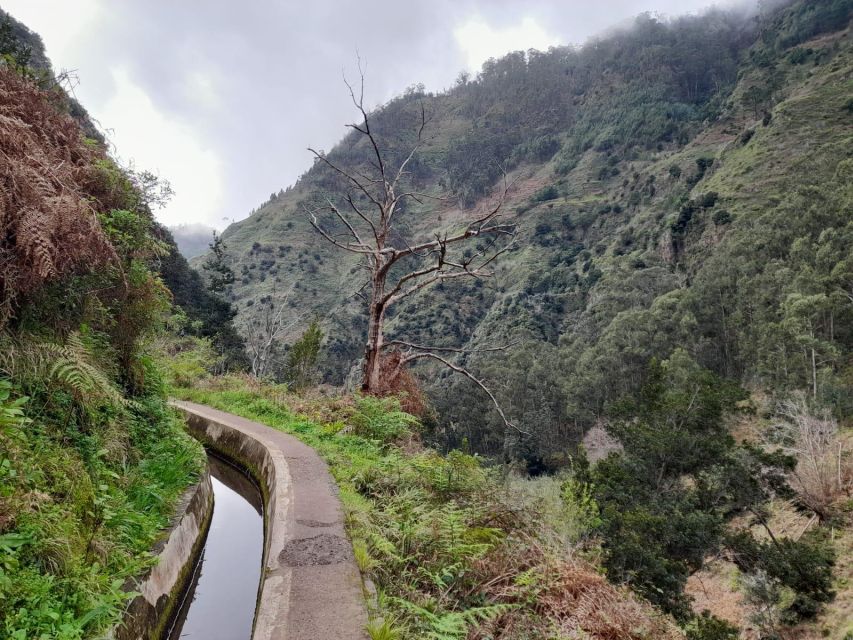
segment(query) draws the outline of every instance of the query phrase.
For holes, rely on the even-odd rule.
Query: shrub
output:
[[[704,194],[698,199],[697,203],[700,207],[705,208],[711,208],[715,205],[719,198],[718,193],[712,191]]]
[[[536,225],[535,230],[535,236],[544,236],[548,234],[552,233],[553,229],[549,223],[545,222],[541,222]]]
[[[797,47],[790,52],[788,56],[790,63],[796,65],[805,63],[809,57],[813,52],[813,50],[809,48]]]
[[[190,337],[179,341],[167,348],[167,357],[163,359],[163,367],[167,382],[171,385],[179,387],[189,386],[209,376],[217,361],[217,356],[209,339]]]
[[[350,419],[354,434],[367,438],[384,442],[389,442],[409,434],[418,421],[415,417],[402,411],[397,398],[376,398],[372,396],[363,396],[358,398],[356,405],[357,410]]]
[[[288,380],[293,383],[296,388],[303,388],[309,384],[315,372],[316,363],[320,350],[323,334],[318,321],[314,320],[309,326],[297,342],[293,344],[288,354],[287,366],[288,374]]]
[[[579,154],[569,153],[563,150],[558,157],[554,171],[557,176],[564,176],[571,172],[577,165],[579,161]]]
[[[694,618],[685,628],[686,640],[736,640],[740,637],[738,628],[731,624],[712,615],[706,610],[700,615]]]
[[[735,564],[757,585],[756,590],[766,601],[770,594],[777,594],[773,604],[778,605],[780,618],[790,623],[814,617],[825,603],[833,599],[832,570],[835,560],[834,552],[830,544],[821,537],[822,533],[809,532],[798,540],[787,538],[758,541],[747,530],[727,535],[726,545],[733,551]],[[794,596],[783,603],[781,596],[783,588],[790,589]]]
[[[718,226],[722,226],[730,223],[732,219],[730,212],[724,209],[720,209],[715,211],[713,215],[713,222]]]
[[[559,197],[559,192],[556,186],[552,185],[544,187],[538,191],[533,195],[532,200],[538,202],[542,202],[546,201],[553,200]]]
[[[739,137],[739,141],[742,146],[746,146],[755,135],[755,129],[746,129]]]

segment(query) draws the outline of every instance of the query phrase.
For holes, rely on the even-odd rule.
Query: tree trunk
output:
[[[816,372],[816,358],[815,349],[811,347],[811,361],[812,375],[813,395],[813,399],[816,399],[817,395],[818,387]]]
[[[384,294],[384,279],[376,278],[374,283],[369,310],[368,331],[363,376],[362,391],[371,394],[381,393],[381,353],[383,345],[383,327],[385,307],[381,301]]]

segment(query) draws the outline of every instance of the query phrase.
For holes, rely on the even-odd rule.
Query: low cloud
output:
[[[157,171],[172,181],[178,196],[158,215],[168,224],[202,222],[222,227],[230,220],[242,218],[273,192],[294,182],[312,163],[307,145],[329,149],[339,140],[353,115],[341,77],[342,70],[354,74],[356,51],[366,61],[368,102],[380,105],[408,86],[422,82],[433,92],[449,87],[462,69],[475,70],[486,58],[517,49],[544,48],[552,44],[579,43],[613,24],[646,10],[671,14],[702,9],[711,0],[581,1],[438,0],[428,3],[407,3],[388,0],[236,3],[232,1],[178,2],[171,0],[0,0],[3,7],[42,35],[56,67],[77,69],[80,80],[76,95],[111,134],[120,156]]]

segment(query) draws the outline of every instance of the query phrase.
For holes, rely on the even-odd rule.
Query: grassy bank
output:
[[[456,451],[444,456],[420,446],[416,433],[419,424],[392,400],[347,397],[304,399],[275,386],[250,386],[240,378],[215,379],[203,389],[177,389],[178,397],[222,409],[291,433],[318,450],[327,461],[340,488],[346,522],[360,570],[377,588],[370,628],[371,638],[463,638],[546,639],[591,638],[662,639],[681,636],[664,617],[626,591],[612,586],[595,570],[590,549],[582,550],[584,533],[595,513],[575,501],[563,500],[561,483],[555,479],[521,480],[503,472],[483,468],[478,458]]]
[[[28,399],[9,383],[0,379],[0,636],[16,640],[49,639],[66,640],[95,637],[119,619],[125,603],[133,594],[123,588],[127,580],[141,573],[154,561],[150,551],[172,515],[177,498],[198,477],[204,454],[200,446],[183,432],[180,424],[160,397],[141,398],[126,408],[92,407],[94,414],[81,421],[72,411],[70,400],[61,390]]]

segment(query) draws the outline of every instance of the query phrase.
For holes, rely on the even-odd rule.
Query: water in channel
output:
[[[262,565],[263,528],[262,501],[258,489],[244,474],[229,464],[213,456],[209,456],[211,477],[214,493],[214,506],[210,528],[204,549],[193,579],[169,636],[169,640],[187,639],[200,640],[250,640]]]

